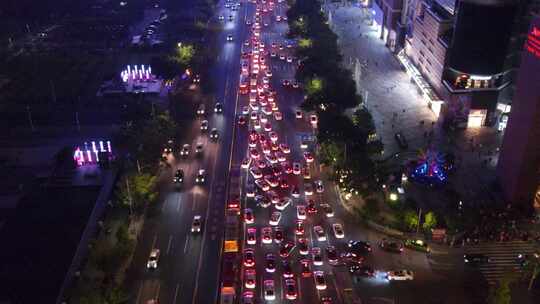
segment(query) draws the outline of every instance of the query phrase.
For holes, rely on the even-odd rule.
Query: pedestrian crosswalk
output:
[[[518,258],[518,254],[527,255],[531,255],[537,251],[537,249],[534,242],[516,241],[510,241],[512,242],[494,243],[482,243],[475,245],[466,246],[464,252],[467,254],[482,254],[490,258],[490,262],[481,264],[477,266],[479,270],[485,278],[490,284],[494,284],[506,274],[510,272],[515,273],[520,273],[522,270]]]

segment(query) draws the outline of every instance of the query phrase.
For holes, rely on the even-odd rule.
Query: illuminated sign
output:
[[[112,152],[111,145],[110,141],[97,141],[85,142],[82,148],[78,146],[75,149],[73,157],[79,167],[86,164],[94,164],[100,162],[99,155],[100,151],[101,153],[105,152],[109,157]]]
[[[528,36],[527,40],[525,44],[525,49],[530,53],[534,55],[538,58],[540,58],[540,30],[537,26],[533,26]]]

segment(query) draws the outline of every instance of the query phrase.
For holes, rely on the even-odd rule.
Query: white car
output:
[[[252,289],[254,289],[256,286],[256,270],[252,268],[249,268],[245,270],[244,277],[244,282],[245,288]]]
[[[274,281],[272,280],[265,280],[264,283],[264,296],[265,300],[270,301],[275,300],[276,296],[275,297],[275,292]]]
[[[161,250],[153,248],[155,249],[152,249],[148,260],[147,263],[147,268],[150,269],[155,269],[158,267],[158,263],[160,254],[160,251]]]
[[[412,271],[408,270],[398,270],[394,271],[388,271],[386,275],[387,279],[390,280],[400,280],[398,281],[412,280],[414,279],[414,275]]]
[[[256,228],[248,228],[247,231],[246,241],[248,245],[256,245]]]
[[[227,41],[229,42],[233,41],[233,36],[232,35],[228,35],[227,37]]]
[[[191,148],[192,147],[188,144],[184,144],[180,152],[180,155],[183,156],[188,156]]]
[[[314,265],[317,266],[321,266],[323,265],[323,261],[321,248],[317,247],[313,247],[311,252],[312,254],[312,260]]]
[[[205,169],[200,169],[199,168],[198,173],[196,177],[196,180],[195,180],[197,184],[201,184],[205,182],[206,173]]]
[[[281,212],[277,211],[276,211],[272,213],[270,218],[269,223],[272,226],[277,226],[279,224],[281,217]]]
[[[200,128],[203,132],[204,131],[208,130],[209,123],[208,120],[203,120],[201,123]]]
[[[297,205],[297,218],[300,220],[305,220],[306,218],[306,209],[304,205]]]
[[[332,226],[334,233],[335,237],[339,239],[344,238],[344,233],[342,225],[338,223],[336,223],[332,225]]]
[[[326,235],[322,226],[318,225],[317,225],[313,228],[316,235],[318,241],[323,242],[321,241],[326,241]]]
[[[318,290],[325,290],[327,287],[326,282],[323,271],[314,271],[314,279],[317,291]]]
[[[270,185],[264,180],[262,179],[258,179],[256,180],[255,181],[255,185],[261,189],[261,190],[265,192],[269,190],[270,189]]]
[[[249,113],[249,107],[247,106],[243,106],[242,109],[242,114],[244,115],[248,115]]]
[[[291,203],[291,199],[287,197],[284,197],[280,199],[279,200],[275,205],[275,208],[278,210],[282,211],[286,209],[287,206]]]
[[[314,183],[316,192],[319,193],[323,193],[324,191],[324,185],[322,181],[320,180],[316,180]]]
[[[194,233],[199,233],[201,230],[202,223],[201,220],[201,216],[199,215],[195,215],[193,218],[191,228],[191,232]]]

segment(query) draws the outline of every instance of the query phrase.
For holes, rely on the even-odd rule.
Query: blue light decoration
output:
[[[443,155],[435,152],[431,150],[426,151],[428,152],[422,153],[421,151],[419,160],[417,161],[410,174],[410,178],[414,181],[431,186],[438,186],[442,185],[446,183],[448,178],[448,173],[452,168],[451,164],[446,161]]]

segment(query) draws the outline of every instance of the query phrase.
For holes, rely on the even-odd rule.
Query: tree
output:
[[[180,43],[177,47],[173,56],[171,56],[171,59],[176,62],[186,67],[190,64],[193,57],[195,53],[195,48],[193,45],[189,44]]]
[[[410,230],[413,230],[417,228],[419,224],[419,220],[418,215],[415,211],[411,210],[408,210],[404,212],[403,217],[403,222],[406,228]]]
[[[377,200],[373,198],[370,198],[366,200],[364,208],[364,213],[365,213],[367,217],[372,218],[378,215],[380,211],[379,205]]]
[[[135,210],[141,211],[146,204],[153,203],[157,199],[156,182],[156,177],[146,173],[126,176],[119,181],[117,196],[118,196],[119,200],[124,206],[129,207]]]
[[[510,284],[514,281],[515,277],[511,274],[507,274],[500,280],[499,280],[498,284],[491,288],[489,296],[488,303],[493,304],[511,304],[511,291]]]
[[[437,219],[435,214],[431,211],[430,211],[426,213],[424,217],[424,221],[422,225],[422,227],[425,231],[429,231],[437,225]]]
[[[321,143],[320,144],[320,151],[321,163],[329,165],[338,165],[343,163],[344,157],[344,151],[343,146],[333,141],[326,141]]]
[[[127,223],[122,223],[118,228],[116,232],[116,238],[119,243],[125,243],[129,241],[129,236],[128,227]]]
[[[307,95],[313,95],[318,94],[322,91],[323,87],[323,81],[322,79],[318,77],[314,77],[307,82],[307,84],[305,88]]]
[[[113,286],[107,290],[105,294],[105,298],[103,303],[108,304],[120,304],[127,303],[129,299],[128,295],[123,289],[118,286]]]

